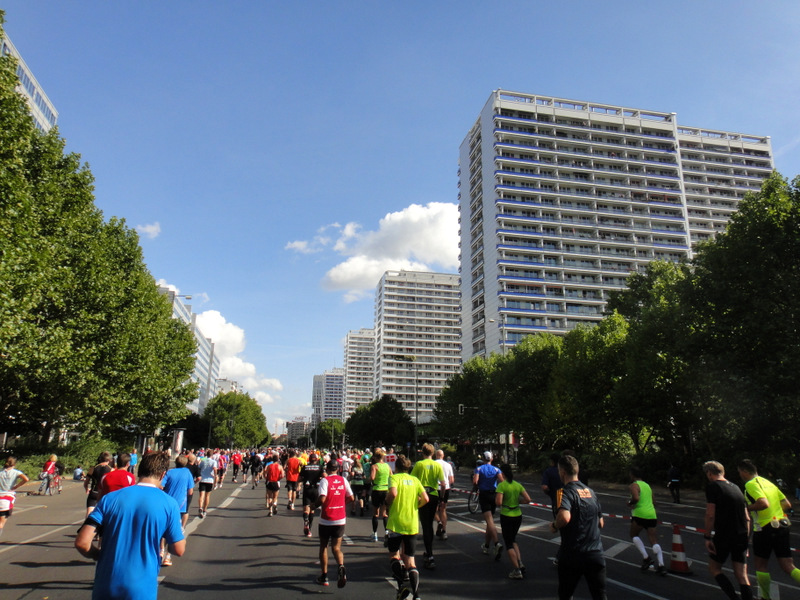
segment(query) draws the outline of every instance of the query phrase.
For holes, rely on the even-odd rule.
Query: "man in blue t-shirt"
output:
[[[483,456],[485,462],[477,467],[473,475],[473,484],[477,486],[479,491],[479,506],[486,525],[485,532],[485,540],[481,547],[484,554],[489,554],[490,544],[494,545],[493,552],[495,560],[499,560],[503,549],[503,544],[498,542],[498,536],[493,517],[496,510],[496,487],[503,479],[500,469],[492,464],[493,455],[490,451],[486,451]]]
[[[185,540],[180,523],[179,508],[175,500],[158,487],[168,468],[169,457],[161,453],[149,453],[142,459],[139,469],[139,483],[102,497],[79,531],[75,543],[76,549],[84,556],[97,561],[93,591],[93,599],[135,598],[145,600],[156,600],[160,562],[160,540],[166,538],[169,552],[181,557],[185,550]],[[100,526],[103,532],[102,549],[92,543]]]
[[[182,528],[185,528],[188,518],[188,510],[190,499],[193,494],[194,486],[194,476],[188,467],[187,469],[188,459],[185,455],[179,455],[175,461],[175,467],[167,472],[162,482],[163,491],[176,500],[179,507]],[[164,543],[162,539],[162,549],[163,555],[162,566],[172,566],[171,556],[169,552],[163,552]]]

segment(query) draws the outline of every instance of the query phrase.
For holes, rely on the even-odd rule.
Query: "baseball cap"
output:
[[[493,456],[491,452],[490,451],[486,451],[485,450],[484,455],[485,460],[490,461],[492,460]]]

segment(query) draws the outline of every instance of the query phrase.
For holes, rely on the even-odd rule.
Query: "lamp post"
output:
[[[393,358],[398,361],[412,364],[414,371],[414,413],[415,417],[414,436],[414,459],[416,455],[418,443],[418,429],[419,425],[418,416],[418,370],[417,357],[413,355],[395,355]]]

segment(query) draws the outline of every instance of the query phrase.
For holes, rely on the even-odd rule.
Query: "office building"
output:
[[[296,419],[298,420],[291,421],[287,423],[287,441],[290,446],[296,446],[301,438],[307,438],[310,432],[309,422],[304,419]]]
[[[345,340],[344,359],[345,381],[345,419],[351,415],[357,408],[367,405],[374,400],[375,346],[375,329],[362,329],[348,332]]]
[[[506,350],[526,335],[537,332],[565,333],[582,323],[599,322],[610,293],[623,288],[628,274],[642,270],[653,259],[680,261],[691,257],[693,247],[722,230],[746,193],[757,190],[774,167],[769,137],[679,125],[677,114],[523,93],[495,90],[461,145],[459,160],[459,204],[463,345],[462,359]]]
[[[17,61],[17,75],[20,82],[16,90],[23,95],[27,101],[32,116],[37,127],[42,131],[46,132],[56,125],[58,114],[54,106],[13,44],[7,36],[0,40],[0,50],[3,56],[12,55]]]
[[[334,368],[318,375],[314,375],[312,393],[312,422],[313,426],[330,419],[344,420],[344,384],[345,372],[343,368]]]
[[[197,383],[199,393],[198,400],[186,406],[195,413],[202,414],[209,400],[217,395],[217,382],[220,370],[220,361],[219,356],[215,354],[214,344],[211,339],[205,337],[202,332],[196,324],[196,314],[192,312],[191,306],[182,302],[181,298],[186,298],[177,294],[168,288],[159,286],[159,292],[166,295],[171,304],[174,318],[188,325],[195,338],[197,349],[195,353],[195,365],[191,375],[191,380]]]
[[[459,371],[461,349],[459,276],[455,274],[401,271],[387,271],[381,279],[376,292],[375,317],[376,352],[374,398],[389,395],[402,404],[408,413],[421,424],[431,419],[438,395],[448,378]]]

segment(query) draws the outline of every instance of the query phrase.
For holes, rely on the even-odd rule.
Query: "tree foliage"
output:
[[[309,437],[313,444],[317,446],[331,449],[340,448],[342,444],[342,437],[345,432],[345,423],[338,419],[329,419],[318,424],[311,432]]]
[[[345,432],[349,439],[350,444],[362,447],[388,446],[404,447],[406,443],[413,439],[414,431],[414,425],[411,418],[399,402],[389,395],[385,395],[367,405],[359,408],[349,417],[345,424]]]
[[[614,460],[660,456],[662,465],[673,461],[688,467],[711,457],[732,460],[746,453],[774,469],[795,462],[800,435],[795,423],[800,419],[800,209],[800,177],[790,183],[775,172],[764,183],[760,192],[746,196],[725,231],[699,248],[692,261],[679,264],[655,261],[627,278],[627,289],[611,297],[604,320],[594,327],[580,327],[559,338],[540,334],[526,338],[506,355],[472,358],[442,391],[436,413],[438,432],[452,439],[492,440],[509,429],[522,434],[525,442],[539,449],[568,447]],[[463,415],[458,414],[459,403],[467,407]]]
[[[138,433],[149,433],[186,415],[185,404],[197,396],[194,384],[187,383],[194,364],[195,341],[188,327],[173,320],[169,303],[161,296],[144,263],[137,234],[117,218],[106,222],[94,203],[93,175],[77,154],[64,152],[65,144],[55,128],[46,134],[36,130],[24,99],[14,90],[18,82],[13,57],[0,57],[0,428],[15,434],[39,433],[45,441],[55,427],[74,426],[103,435],[130,437]]]
[[[245,393],[230,392],[225,394],[220,394],[210,400],[203,414],[203,420],[207,423],[210,434],[210,445],[215,447],[236,448],[248,448],[269,446],[272,439],[267,427],[266,417],[257,401]]]

